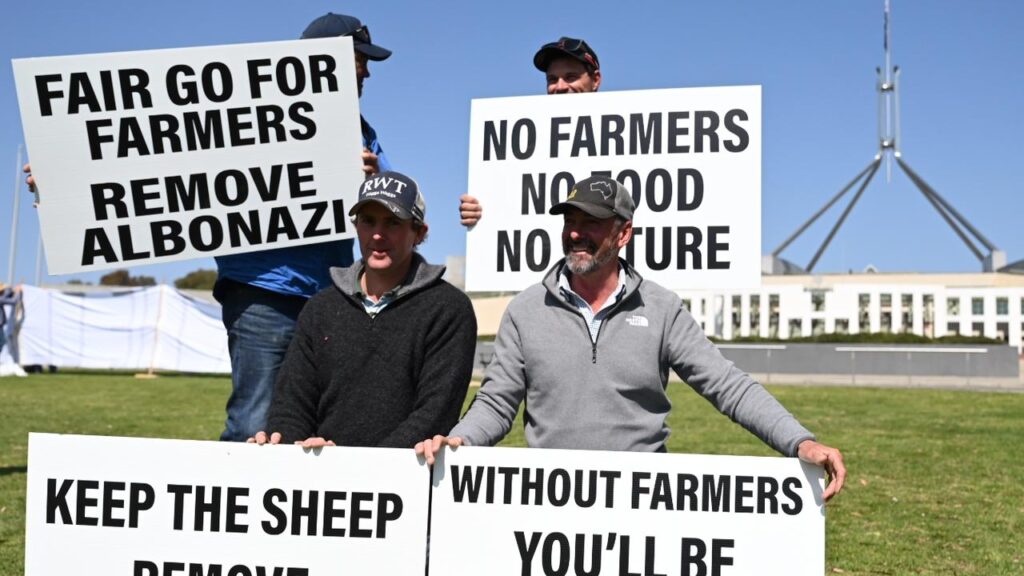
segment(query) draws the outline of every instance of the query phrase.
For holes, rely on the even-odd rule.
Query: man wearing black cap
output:
[[[815,437],[757,382],[730,363],[706,337],[675,294],[642,277],[616,254],[632,239],[633,198],[621,183],[601,175],[578,181],[564,201],[550,208],[550,213],[563,215],[562,239],[565,258],[554,265],[542,281],[519,294],[507,308],[496,337],[494,356],[471,408],[447,438],[440,436],[419,443],[415,449],[431,462],[442,445],[494,446],[510,429],[521,403],[526,403],[525,436],[529,447],[664,452],[669,432],[667,418],[671,405],[666,392],[669,369],[726,415],[778,451],[824,467],[832,480],[823,495],[827,500],[841,489],[846,474],[840,451],[816,442]]]
[[[227,405],[227,418],[221,440],[243,441],[265,427],[275,379],[289,345],[299,313],[310,298],[331,283],[328,271],[332,266],[350,266],[354,260],[352,239],[218,257],[218,279],[213,294],[222,305],[223,321],[228,332],[233,389]],[[368,61],[383,61],[391,55],[390,51],[372,43],[368,28],[355,17],[329,13],[312,21],[302,34],[302,39],[344,36],[353,37],[357,87],[361,97],[364,80],[370,76]],[[365,119],[361,117],[364,171],[370,175],[390,168],[375,131]]]
[[[547,94],[584,93],[598,91],[601,83],[600,65],[596,53],[584,40],[567,37],[561,37],[558,41],[549,43],[541,47],[535,55],[533,61],[536,68],[546,74]],[[460,197],[460,211],[461,223],[468,227],[475,225],[482,216],[482,207],[474,196],[467,194]]]
[[[446,433],[457,421],[471,376],[476,339],[476,321],[468,296],[441,279],[445,267],[430,265],[414,249],[427,235],[424,200],[415,181],[397,172],[383,172],[367,179],[360,189],[358,201],[351,209],[363,259],[349,268],[331,268],[332,287],[313,297],[303,310],[275,386],[268,427],[272,434],[258,433],[250,440],[257,443],[296,442],[308,447],[332,445],[411,448],[421,438]]]

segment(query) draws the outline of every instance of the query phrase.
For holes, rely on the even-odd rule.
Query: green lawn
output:
[[[1024,394],[921,390],[775,386],[770,390],[825,442],[843,449],[850,472],[846,489],[827,509],[827,570],[829,574],[880,575],[926,574],[989,575],[1024,574],[1024,469],[1019,447],[1024,437]],[[226,377],[165,376],[154,380],[137,380],[128,375],[60,374],[0,380],[0,504],[0,575],[22,575],[27,436],[28,431],[200,439],[216,439],[221,429],[224,403],[231,384]],[[772,451],[717,413],[685,386],[672,384],[671,451],[747,455],[773,455]],[[517,425],[505,444],[523,445],[521,425]]]

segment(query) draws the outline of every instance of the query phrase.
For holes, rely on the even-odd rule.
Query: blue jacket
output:
[[[354,262],[354,240],[346,239],[315,244],[216,257],[219,279],[228,279],[286,295],[308,298],[332,284],[328,270],[332,267],[348,267]],[[392,169],[378,140],[376,132],[365,119],[361,117],[363,146],[377,155],[381,172]]]

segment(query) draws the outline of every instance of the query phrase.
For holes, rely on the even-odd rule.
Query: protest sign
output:
[[[481,574],[527,576],[616,574],[622,576],[737,576],[775,574],[820,576],[824,570],[824,534],[823,469],[789,458],[740,457],[554,450],[463,448],[443,452],[433,471],[430,574],[452,576]]]
[[[179,576],[191,574],[231,576],[323,576],[343,573],[353,575],[422,575],[424,568],[429,492],[427,468],[410,450],[350,448],[305,450],[297,446],[258,446],[253,444],[30,434],[26,504],[26,575],[67,574],[118,576]]]
[[[13,60],[22,124],[40,193],[39,215],[49,273],[62,274],[301,245],[353,237],[346,212],[363,177],[361,169],[361,132],[351,37],[312,40]]]
[[[672,289],[752,288],[760,283],[761,102],[759,86],[674,89],[486,99],[472,101],[468,190],[482,201],[486,214],[467,238],[466,286],[469,291],[519,291],[540,280],[544,272],[563,255],[561,237],[562,217],[546,214],[552,205],[564,200],[576,182],[597,173],[613,177],[629,188],[636,203],[633,241],[621,253],[644,276]]]

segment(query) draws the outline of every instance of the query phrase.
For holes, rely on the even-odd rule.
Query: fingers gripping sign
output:
[[[841,452],[837,449],[824,445],[812,440],[806,440],[800,444],[798,451],[798,457],[805,462],[823,467],[829,477],[829,481],[823,494],[824,500],[828,501],[842,490],[846,475],[846,469]]]

